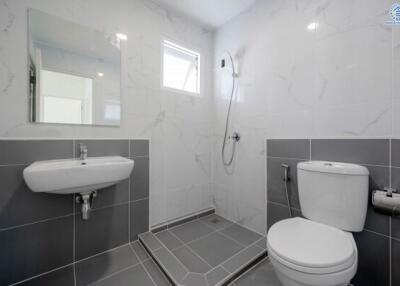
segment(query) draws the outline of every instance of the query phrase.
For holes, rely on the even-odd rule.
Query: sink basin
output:
[[[93,191],[113,185],[123,180],[128,178],[133,169],[134,161],[120,156],[110,156],[108,157],[92,157],[85,160],[71,159],[61,160],[39,161],[32,164],[23,170],[23,176],[29,188],[35,192],[42,192],[58,194],[63,194],[80,193],[88,191]]]

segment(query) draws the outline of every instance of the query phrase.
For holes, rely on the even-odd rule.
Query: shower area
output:
[[[153,226],[150,232],[139,235],[139,241],[151,256],[173,285],[230,285],[242,275],[259,262],[266,260],[265,213],[263,203],[254,208],[259,202],[265,202],[265,188],[259,198],[254,197],[253,190],[247,190],[234,178],[244,175],[243,157],[241,144],[249,141],[246,137],[242,138],[240,131],[241,126],[235,113],[240,105],[241,77],[237,55],[225,50],[216,59],[214,65],[214,74],[217,79],[215,89],[215,99],[220,105],[221,111],[214,111],[219,123],[215,128],[211,147],[213,151],[211,165],[211,204],[209,208],[185,215]]]

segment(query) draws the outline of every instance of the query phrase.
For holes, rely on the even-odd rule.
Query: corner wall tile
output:
[[[400,167],[400,139],[392,139],[391,142],[391,165],[393,166]]]
[[[130,221],[131,225],[130,228],[131,232],[130,236],[130,240],[133,241],[138,239],[138,235],[149,231],[149,201],[150,200],[146,199],[145,200],[135,201],[137,202],[132,202],[130,205],[130,212],[131,216]]]
[[[24,181],[22,173],[26,165],[0,166],[0,229],[11,227],[66,215],[73,213],[73,195],[58,195],[42,193],[35,193],[28,188]]]
[[[129,180],[127,179],[116,184],[103,189],[98,190],[98,196],[93,200],[93,204],[92,208],[95,209],[102,208],[119,204],[129,202]]]
[[[73,157],[73,140],[0,140],[0,165],[19,164],[29,164],[35,161],[42,160],[49,160],[71,158]]]
[[[392,237],[400,240],[400,216],[392,216],[391,219],[391,233]]]
[[[28,278],[72,263],[73,257],[73,216],[71,216],[39,223],[0,232],[0,285],[6,285],[20,281]]]
[[[372,192],[378,189],[382,189],[385,187],[389,186],[389,167],[371,166],[366,166],[370,172],[369,181],[369,194],[368,203],[367,216],[364,228],[372,231],[380,233],[385,235],[389,235],[389,217],[385,214],[380,213],[373,207],[372,202]]]
[[[95,210],[90,213],[90,219],[87,221],[82,220],[81,216],[79,213],[75,215],[76,241],[76,259],[79,260],[116,247],[123,244],[128,243],[129,232],[128,221],[128,204],[123,205],[96,210]]]
[[[285,164],[289,165],[289,169],[288,176],[290,180],[288,183],[288,192],[291,204],[293,208],[300,208],[299,198],[298,194],[297,177],[297,164],[303,160],[288,159],[280,158],[267,158],[267,197],[268,201],[284,204],[287,204],[286,192],[285,187],[285,182],[283,181],[284,173],[284,168],[280,165]]]
[[[281,220],[282,220],[290,218],[289,209],[288,207],[278,204],[271,202],[267,202],[267,231],[269,230],[272,225]],[[301,211],[296,209],[292,209],[293,216],[296,217],[302,217]]]
[[[135,157],[134,160],[134,167],[130,179],[130,184],[131,200],[137,200],[147,198],[149,197],[149,157]]]
[[[273,157],[293,158],[298,159],[304,159],[308,160],[310,157],[310,139],[268,139],[267,142],[267,155]]]
[[[391,254],[392,280],[392,286],[399,285],[400,285],[400,270],[399,272],[400,266],[400,240],[392,239],[391,242]]]
[[[82,143],[86,145],[88,149],[88,157],[113,156],[118,156],[129,157],[129,140],[101,140],[95,139],[85,140],[81,140],[77,139],[79,140],[75,140],[75,157],[78,158],[80,153],[79,144]]]
[[[352,281],[353,286],[390,286],[390,280],[389,273],[390,267],[390,259],[389,254],[390,248],[389,244],[390,242],[388,237],[383,236],[366,231],[353,234],[357,245],[359,258],[358,272]]]
[[[389,165],[389,139],[317,139],[315,140],[311,140],[311,160],[323,160],[361,164],[383,165],[385,166]]]
[[[149,156],[149,140],[131,140],[130,143],[130,155],[131,157],[142,156]]]

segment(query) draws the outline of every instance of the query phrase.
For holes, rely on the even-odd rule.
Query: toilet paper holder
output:
[[[372,203],[375,209],[388,214],[391,215],[400,215],[400,195],[395,188],[384,188],[384,190],[374,190],[372,193]]]

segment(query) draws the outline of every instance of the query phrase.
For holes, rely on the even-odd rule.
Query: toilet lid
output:
[[[312,268],[327,268],[345,264],[354,260],[355,252],[355,247],[354,240],[351,233],[345,232],[339,229],[322,224],[301,218],[291,218],[279,222],[273,225],[269,230],[267,238],[268,246],[276,255],[285,260],[296,265]]]

